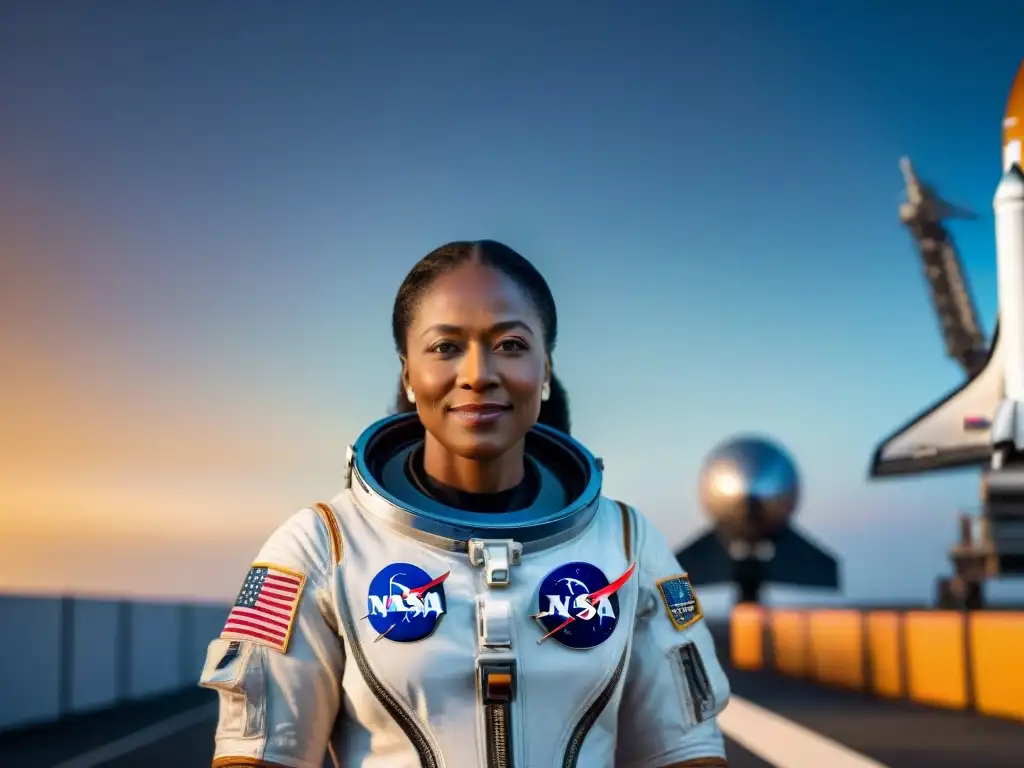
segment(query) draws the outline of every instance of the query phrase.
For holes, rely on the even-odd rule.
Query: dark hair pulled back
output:
[[[533,305],[542,320],[544,344],[549,355],[553,353],[557,339],[558,324],[555,302],[549,287],[540,272],[523,256],[504,244],[490,240],[474,241],[457,241],[446,244],[428,253],[409,272],[399,288],[395,299],[392,317],[392,327],[394,342],[400,355],[405,356],[407,332],[418,304],[438,277],[466,263],[478,263],[498,270],[514,281]],[[540,423],[569,434],[571,425],[568,394],[556,376],[552,373],[549,399],[542,403],[538,419]],[[400,377],[393,408],[395,414],[415,411],[415,405],[408,402]]]

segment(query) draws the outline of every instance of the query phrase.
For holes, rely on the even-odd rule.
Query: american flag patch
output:
[[[989,429],[991,426],[991,421],[983,416],[973,415],[965,416],[963,420],[963,429],[966,431],[981,431]]]
[[[305,578],[302,574],[272,564],[254,563],[250,570],[226,621],[220,638],[248,640],[274,649],[284,653],[287,649]]]

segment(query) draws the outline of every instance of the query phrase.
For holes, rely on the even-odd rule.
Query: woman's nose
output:
[[[464,388],[478,391],[483,390],[495,385],[497,381],[496,373],[494,367],[492,357],[481,345],[471,345],[463,357],[460,369],[459,384]]]

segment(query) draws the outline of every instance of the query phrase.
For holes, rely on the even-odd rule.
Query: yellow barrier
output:
[[[870,689],[879,696],[890,698],[898,698],[905,695],[901,628],[901,619],[898,613],[891,611],[872,611],[867,614],[865,627],[867,651],[866,656],[870,677]]]
[[[981,714],[1024,721],[1024,664],[1021,660],[1024,647],[1024,612],[981,611],[968,613],[930,610],[913,611],[833,609],[806,610],[774,609],[747,605],[735,607],[731,619],[731,652],[734,668],[746,670],[772,668],[788,676],[808,678],[821,683],[869,692],[885,698],[906,698],[921,704],[959,710],[972,708]]]
[[[981,612],[971,614],[969,620],[970,672],[973,683],[974,704],[978,713],[1024,720],[1024,658],[1024,613],[988,613]]]
[[[861,690],[865,683],[864,666],[863,615],[857,610],[824,610],[809,613],[807,618],[808,626],[810,676],[818,682]]]
[[[904,615],[904,639],[907,664],[907,686],[909,698],[919,703],[954,709],[965,709],[968,703],[964,617],[962,613],[943,611],[913,611]]]
[[[773,654],[776,669],[791,676],[801,677],[806,676],[808,665],[806,615],[800,611],[773,610],[770,614],[770,631]]]
[[[758,605],[740,605],[732,613],[730,623],[730,635],[731,655],[734,667],[744,670],[762,669],[764,665],[764,610]]]

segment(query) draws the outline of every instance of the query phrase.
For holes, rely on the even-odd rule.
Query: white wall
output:
[[[195,686],[203,665],[206,646],[220,631],[228,610],[227,606],[8,596],[0,596],[0,730],[56,720],[60,717]]]

